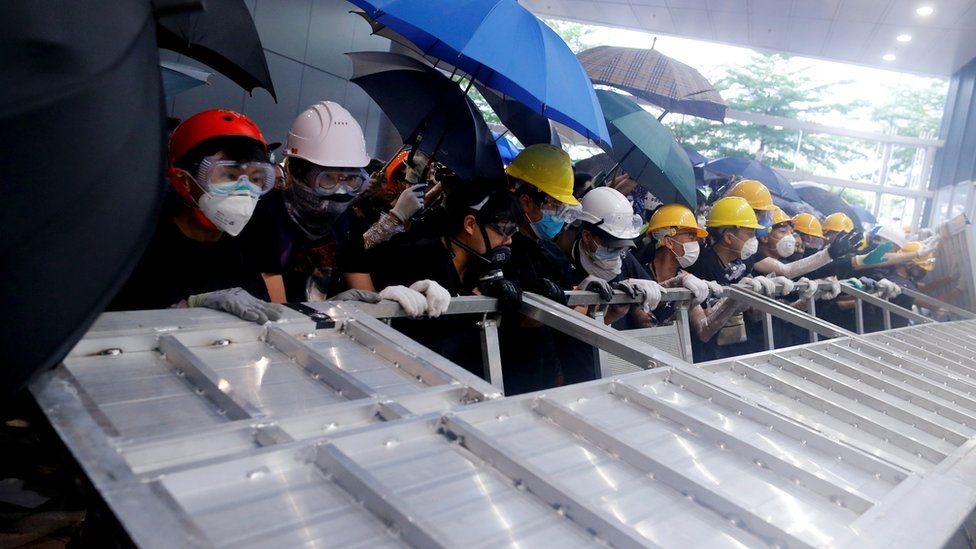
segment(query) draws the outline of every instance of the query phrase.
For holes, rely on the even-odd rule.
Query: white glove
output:
[[[706,280],[705,283],[708,287],[712,295],[713,296],[717,296],[721,295],[724,291],[724,287],[720,284],[714,281]]]
[[[888,300],[889,300],[901,294],[901,289],[899,285],[887,279],[880,279],[877,284],[882,298]]]
[[[644,197],[643,202],[643,206],[645,210],[649,211],[653,211],[664,204],[653,193],[647,192]]]
[[[662,296],[662,288],[657,282],[645,279],[640,279],[631,278],[616,283],[616,287],[626,292],[632,297],[642,296],[641,308],[645,313],[649,313],[657,308],[660,303]]]
[[[777,295],[784,296],[789,294],[793,292],[795,287],[795,283],[790,279],[784,276],[772,276],[768,277],[771,282],[775,284],[781,284],[783,289],[776,293]]]
[[[427,188],[427,184],[415,184],[405,189],[398,197],[390,213],[396,217],[403,223],[413,217],[424,205],[423,199]]]
[[[404,310],[408,317],[415,318],[419,317],[426,311],[427,305],[427,298],[419,292],[401,285],[385,287],[378,295],[383,299],[390,300],[399,303]]]
[[[428,317],[435,318],[446,312],[450,305],[451,299],[451,294],[443,287],[433,280],[425,279],[413,283],[409,289],[426,295],[427,309]]]
[[[819,283],[806,277],[800,277],[795,283],[795,290],[799,291],[800,295],[798,296],[803,300],[808,300],[812,298],[817,294]]]
[[[841,285],[839,281],[829,280],[830,285],[830,289],[826,290],[821,294],[820,298],[824,300],[832,300],[836,299],[841,292]]]
[[[762,293],[762,286],[757,280],[752,277],[744,277],[738,281],[738,285],[745,289],[758,293]]]
[[[413,161],[412,165],[408,164],[405,169],[405,181],[411,184],[416,184],[420,182],[420,178],[427,162],[427,158],[425,154],[419,151],[413,155]]]
[[[682,279],[682,286],[692,292],[693,296],[692,305],[696,305],[701,303],[709,297],[710,289],[709,285],[697,277],[687,272]]]

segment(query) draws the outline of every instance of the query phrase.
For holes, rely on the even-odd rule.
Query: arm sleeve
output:
[[[776,259],[768,257],[756,263],[753,269],[763,274],[773,274],[777,276],[783,276],[792,279],[806,274],[830,263],[831,259],[827,251],[823,250],[807,257],[794,262],[785,264]]]
[[[386,241],[393,236],[405,230],[404,224],[395,217],[389,213],[383,213],[377,221],[367,229],[363,236],[364,248],[368,250],[378,244]]]

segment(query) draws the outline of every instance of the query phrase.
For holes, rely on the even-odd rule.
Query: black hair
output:
[[[594,178],[591,174],[583,172],[574,172],[574,181],[573,194],[578,198],[582,196],[587,184]]]
[[[518,197],[525,195],[530,197],[536,205],[540,206],[547,201],[547,194],[528,183],[520,181],[520,184],[515,187],[515,196]]]
[[[195,175],[200,163],[205,158],[223,152],[226,159],[241,162],[269,162],[269,156],[260,142],[248,137],[240,136],[219,136],[201,141],[180,158],[175,159],[174,165]]]
[[[496,222],[516,222],[520,216],[520,210],[517,202],[513,194],[497,185],[481,181],[472,181],[456,187],[447,197],[443,229],[446,236],[454,236],[462,230],[465,217],[469,215],[474,215],[480,225]]]

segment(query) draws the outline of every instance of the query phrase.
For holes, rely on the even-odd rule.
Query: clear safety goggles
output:
[[[570,205],[561,203],[547,196],[546,201],[541,205],[541,209],[545,212],[550,213],[555,220],[567,223],[572,223],[580,218],[583,208],[579,205]]]
[[[769,228],[773,226],[773,210],[764,211],[760,210],[756,210],[757,218],[758,223],[764,227]]]
[[[617,213],[607,215],[597,226],[601,229],[612,235],[639,234],[644,224],[643,219],[638,215],[631,213]]]
[[[512,221],[494,221],[496,222],[486,223],[485,227],[502,236],[509,238],[513,236],[519,229],[518,224]]]
[[[268,162],[253,162],[241,163],[231,160],[216,160],[210,157],[206,157],[201,161],[198,171],[196,180],[206,192],[215,195],[229,195],[245,191],[255,196],[262,196],[274,188],[277,172],[272,164]]]
[[[319,195],[346,194],[358,195],[364,188],[368,178],[367,172],[360,168],[333,168],[314,166],[303,178],[303,182]]]

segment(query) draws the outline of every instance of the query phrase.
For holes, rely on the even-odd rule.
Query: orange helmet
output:
[[[395,193],[398,187],[403,184],[401,183],[406,166],[406,162],[410,152],[409,150],[405,149],[394,156],[388,163],[385,169],[385,181],[388,190]]]

